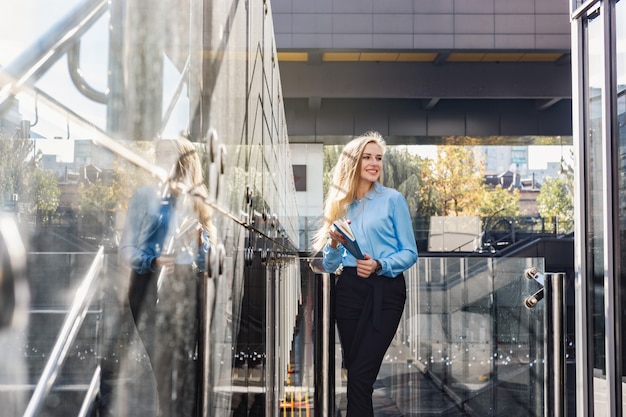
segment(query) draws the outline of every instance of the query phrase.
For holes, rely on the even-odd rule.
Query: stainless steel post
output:
[[[545,383],[545,415],[552,417],[562,417],[566,416],[565,362],[565,273],[546,273],[544,286],[545,292],[545,331],[544,335],[545,357],[545,369],[544,373]]]
[[[315,382],[315,417],[333,417],[335,414],[334,406],[335,402],[335,362],[334,358],[335,340],[335,333],[331,299],[331,291],[333,284],[333,277],[327,273],[316,275],[317,281],[316,290],[317,294],[316,299],[316,319],[318,324],[316,325]]]

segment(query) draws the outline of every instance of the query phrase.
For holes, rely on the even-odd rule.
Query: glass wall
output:
[[[575,146],[578,152],[577,247],[577,296],[580,313],[577,320],[577,415],[623,415],[624,336],[622,330],[624,323],[624,251],[624,173],[624,88],[626,73],[623,24],[624,18],[624,0],[601,2],[572,2],[574,71]]]
[[[172,415],[239,415],[254,410],[264,415],[278,415],[286,379],[300,293],[300,266],[297,260],[298,216],[269,2],[190,0],[143,1],[133,0],[65,0],[51,4],[28,0],[18,5],[3,3],[0,8],[0,204],[3,218],[16,227],[2,227],[1,248],[21,242],[26,267],[18,269],[18,250],[1,251],[0,260],[12,278],[0,323],[0,403],[11,407],[11,415],[77,416],[81,407],[99,408],[101,415]]]

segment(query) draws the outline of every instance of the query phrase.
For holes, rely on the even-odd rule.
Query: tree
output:
[[[506,217],[519,217],[519,191],[487,186],[484,179],[484,163],[475,156],[471,147],[447,145],[438,147],[436,159],[423,158],[412,154],[403,146],[387,147],[383,171],[382,183],[401,192],[406,198],[410,212],[414,218],[414,226],[428,230],[428,219],[432,216],[479,216],[483,218]],[[324,146],[324,192],[327,192],[332,176],[332,170],[338,159],[343,146]]]
[[[78,203],[80,211],[99,212],[111,212],[117,209],[120,198],[121,190],[125,189],[122,187],[123,181],[120,180],[118,172],[115,172],[113,181],[109,184],[106,183],[100,178],[93,182],[88,184],[84,183],[79,184],[79,199]]]
[[[544,181],[537,199],[537,204],[539,212],[542,217],[555,220],[552,226],[547,227],[556,233],[567,233],[572,231],[574,224],[573,173],[569,169],[567,172],[555,178],[548,178]]]
[[[405,196],[409,207],[410,213],[417,215],[419,205],[420,173],[427,162],[422,158],[407,151],[406,147],[389,147],[385,156],[386,160],[384,166],[382,184],[389,187],[396,189]]]
[[[518,217],[520,214],[520,195],[519,190],[515,189],[511,190],[504,189],[499,183],[497,186],[493,187],[486,185],[485,186],[482,203],[480,207],[480,215],[485,218],[490,217]]]
[[[32,187],[30,191],[31,200],[36,210],[38,223],[40,220],[47,219],[49,224],[53,214],[59,205],[61,192],[59,188],[57,179],[53,172],[49,171],[35,170],[33,173]]]
[[[29,159],[33,149],[33,144],[31,140],[8,136],[6,133],[0,132],[0,206],[10,200],[13,194],[24,196],[27,192],[27,188],[30,177],[34,169],[34,162],[32,158]]]
[[[323,192],[326,196],[332,180],[332,172],[337,162],[344,146],[336,145],[331,146],[324,146],[323,157],[324,174],[323,175]]]
[[[82,183],[79,186],[78,208],[84,212],[103,212],[126,211],[128,202],[136,189],[143,185],[154,181],[150,174],[134,165],[129,163],[123,158],[117,158],[114,163],[112,175],[108,175],[105,180],[101,177],[92,182]],[[129,148],[133,151],[147,159],[154,159],[154,142],[147,142],[137,141],[129,143]]]
[[[445,216],[472,216],[479,215],[485,191],[484,185],[484,166],[482,161],[476,159],[472,150],[468,147],[454,146],[442,146],[437,149],[437,159],[430,161],[422,171],[420,194],[419,200],[420,204],[420,214],[427,217],[436,215]]]

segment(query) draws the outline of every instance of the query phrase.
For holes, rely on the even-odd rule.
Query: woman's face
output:
[[[366,145],[361,158],[361,169],[360,171],[361,179],[370,182],[378,181],[381,174],[382,166],[382,149],[378,144],[370,142]]]

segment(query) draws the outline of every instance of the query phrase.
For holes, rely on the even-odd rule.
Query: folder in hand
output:
[[[343,219],[341,219],[334,222],[333,225],[337,231],[339,231],[345,238],[346,242],[342,244],[345,248],[349,252],[357,259],[365,259],[356,240],[356,238],[351,228],[349,222]]]

